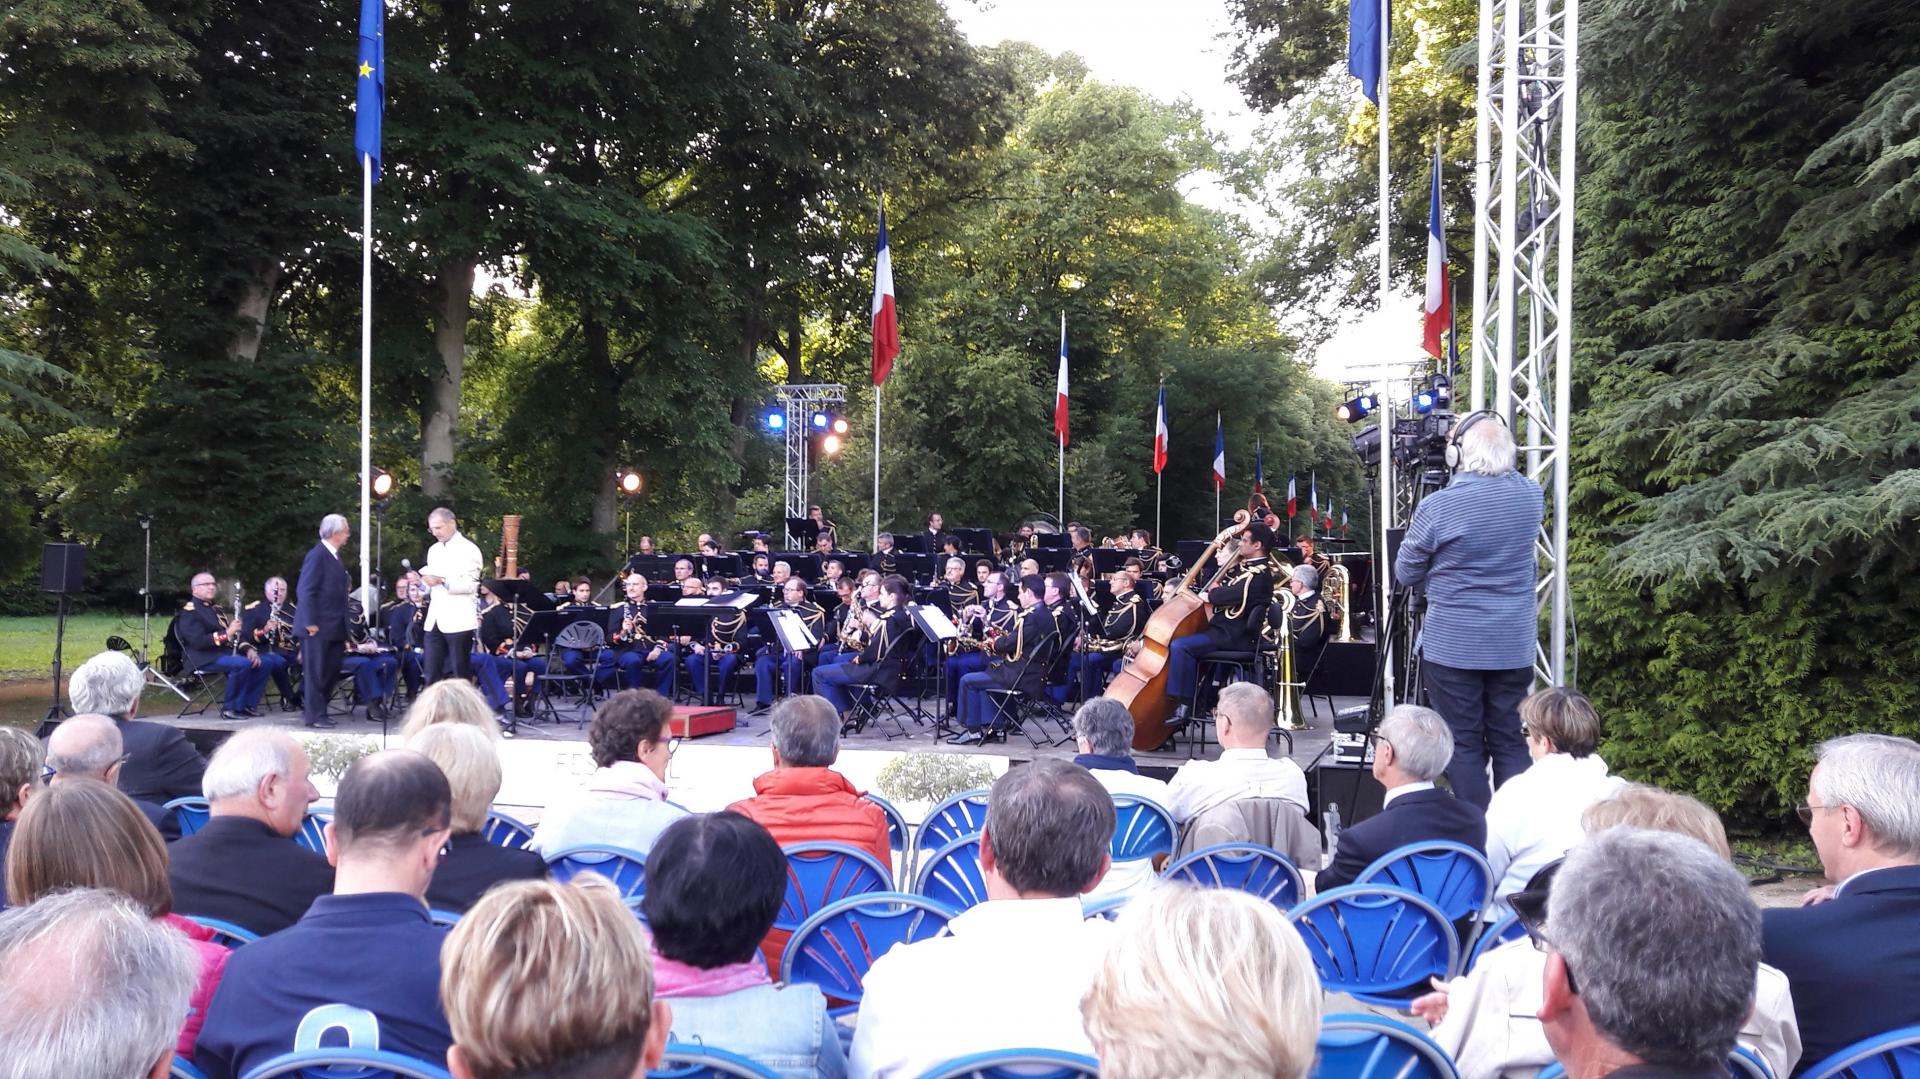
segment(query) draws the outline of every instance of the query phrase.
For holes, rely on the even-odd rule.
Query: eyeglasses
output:
[[[1532,920],[1522,919],[1521,923],[1533,947],[1544,954],[1560,954],[1566,974],[1568,989],[1577,995],[1579,991],[1571,966],[1564,952],[1560,951],[1546,934],[1542,925]]]
[[[1844,808],[1837,805],[1813,805],[1809,803],[1803,803],[1795,807],[1797,815],[1803,825],[1810,827],[1814,819],[1814,815],[1817,811]]]

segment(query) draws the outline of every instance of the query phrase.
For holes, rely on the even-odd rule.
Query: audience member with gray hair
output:
[[[323,857],[290,841],[304,824],[308,806],[319,798],[310,778],[307,754],[293,737],[268,727],[249,727],[234,734],[215,753],[203,779],[211,817],[200,830],[170,845],[170,876],[176,909],[185,914],[207,916],[234,923],[264,936],[297,922],[315,898],[333,890],[333,872]]]
[[[15,727],[0,726],[0,909],[7,905],[8,899],[4,885],[4,867],[16,822],[29,800],[41,790],[44,761],[44,746],[28,732]]]
[[[1141,774],[1130,750],[1135,724],[1125,705],[1115,700],[1097,697],[1082,704],[1072,716],[1078,752],[1073,762],[1085,768],[1112,794],[1134,795],[1148,799],[1164,808],[1170,798],[1166,782]],[[1117,861],[1089,897],[1090,901],[1138,893],[1156,878],[1156,868],[1150,858]]]
[[[1920,899],[1920,745],[1909,739],[1876,734],[1856,734],[1827,741],[1817,748],[1806,801],[1799,809],[1831,886],[1810,894],[1799,909],[1771,909],[1764,917],[1765,956],[1791,979],[1807,1061],[1813,1063],[1862,1038],[1920,1022]]]
[[[1112,798],[1084,768],[1061,760],[1042,759],[1010,768],[994,785],[978,850],[988,898],[950,921],[950,936],[898,945],[874,962],[864,981],[864,997],[852,1047],[850,1074],[859,1077],[917,1076],[943,1061],[990,1049],[1037,1047],[1089,1054],[1093,1049],[1082,1023],[1080,1005],[1113,940],[1112,923],[1082,917],[1080,897],[1094,888],[1107,870],[1115,819]],[[955,1007],[964,1010],[965,1021],[955,1021]]]
[[[127,760],[119,727],[110,717],[98,714],[78,714],[60,723],[48,738],[46,766],[54,783],[77,778],[93,779],[115,786]],[[168,842],[179,837],[178,824],[172,813],[160,804],[135,796],[128,797]]]
[[[43,1079],[52,1075],[91,1079],[164,1079],[169,1074],[179,1031],[199,974],[198,961],[187,939],[164,923],[155,922],[131,899],[102,889],[76,889],[51,894],[28,906],[0,912],[0,1013],[0,1079]]]
[[[1548,897],[1546,926],[1530,928],[1547,952],[1540,1019],[1555,1055],[1571,1077],[1598,1079],[1612,1074],[1721,1077],[1740,1030],[1753,1007],[1761,947],[1761,918],[1744,877],[1703,843],[1678,834],[1619,827],[1603,831],[1568,853]]]
[[[75,712],[107,715],[119,725],[127,761],[117,777],[121,790],[136,799],[162,803],[177,798],[198,795],[206,761],[180,729],[166,724],[135,720],[146,676],[129,656],[111,649],[91,657],[72,672],[67,690]]]
[[[1238,798],[1277,798],[1290,802],[1305,815],[1308,805],[1305,774],[1290,758],[1268,756],[1267,741],[1274,728],[1274,705],[1271,695],[1252,682],[1233,682],[1220,690],[1215,710],[1215,725],[1221,752],[1217,760],[1192,760],[1182,765],[1171,780],[1167,807],[1182,825],[1210,809]]]
[[[337,724],[327,716],[327,706],[341,670],[348,633],[347,595],[352,583],[340,553],[350,538],[349,522],[339,514],[327,514],[320,523],[318,541],[306,554],[296,582],[296,610],[302,627],[300,635],[304,726],[329,729]]]
[[[1458,842],[1484,854],[1487,830],[1485,814],[1479,807],[1455,798],[1450,791],[1437,787],[1435,781],[1444,774],[1454,752],[1451,732],[1442,716],[1426,707],[1404,704],[1394,706],[1380,723],[1375,739],[1372,773],[1385,790],[1381,811],[1376,816],[1356,821],[1342,831],[1329,866],[1316,876],[1315,887],[1321,891],[1356,882],[1362,872],[1378,858],[1407,844],[1438,841]]]

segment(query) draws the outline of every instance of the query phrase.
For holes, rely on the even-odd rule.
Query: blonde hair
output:
[[[45,758],[44,745],[25,730],[9,726],[0,726],[0,821],[21,810],[20,791],[22,787],[37,787],[41,784]]]
[[[1680,834],[1700,841],[1726,861],[1731,861],[1732,853],[1722,821],[1712,809],[1692,797],[1643,784],[1632,784],[1589,806],[1582,815],[1583,830],[1590,835],[1620,826]]]
[[[1119,919],[1117,936],[1081,1005],[1086,1032],[1096,1049],[1104,1079],[1131,1079],[1172,1075],[1247,1076],[1302,1079],[1313,1065],[1320,1018],[1321,986],[1300,935],[1273,906],[1237,890],[1165,884],[1130,902]]]
[[[449,723],[472,726],[497,741],[501,737],[498,724],[489,705],[477,689],[465,680],[448,678],[431,684],[423,688],[408,710],[400,732],[403,740],[408,741],[431,725]]]
[[[456,834],[479,832],[502,783],[502,767],[497,748],[487,736],[467,724],[434,723],[407,740],[406,747],[430,758],[444,773],[451,789],[451,829]]]
[[[499,1079],[597,1058],[602,1068],[579,1067],[577,1074],[630,1074],[640,1061],[652,1020],[653,974],[647,943],[637,918],[605,882],[589,876],[570,884],[525,880],[496,886],[480,899],[453,928],[442,949],[441,1001],[455,1042],[476,1079]]]
[[[157,829],[128,796],[101,781],[88,778],[70,778],[51,785],[28,801],[14,830],[5,866],[6,894],[13,905],[26,905],[54,892],[76,888],[106,889],[128,897],[154,918],[169,914],[172,903],[166,847]]]

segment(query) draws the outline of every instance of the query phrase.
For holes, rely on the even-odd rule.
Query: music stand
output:
[[[684,653],[676,638],[686,637],[693,641],[702,641],[711,636],[711,627],[716,618],[733,614],[752,605],[758,598],[741,592],[722,597],[685,597],[674,603],[648,603],[648,624],[657,640],[674,639],[667,652],[671,662],[669,700],[678,699],[680,659]],[[709,648],[707,652],[709,669],[711,675],[713,650]],[[716,687],[710,677],[707,683],[707,691],[710,695]],[[702,704],[712,705],[713,701],[703,699]]]
[[[1026,556],[1035,560],[1043,574],[1055,572],[1066,572],[1070,570],[1072,552],[1064,547],[1040,547],[1027,550]]]
[[[1109,547],[1098,547],[1093,549],[1091,555],[1095,572],[1100,575],[1105,576],[1123,567],[1127,559],[1135,554],[1130,550],[1125,551]]]
[[[925,555],[931,552],[932,537],[924,531],[910,534],[894,533],[894,551],[901,553],[907,553]]]
[[[949,533],[960,542],[963,553],[991,556],[993,535],[992,530],[987,528],[955,528]]]
[[[1032,546],[1045,549],[1063,548],[1070,548],[1071,544],[1069,537],[1063,533],[1052,533],[1036,532],[1032,537]]]
[[[703,579],[717,576],[730,579],[738,579],[743,573],[742,560],[738,554],[702,555],[693,556],[697,572]]]
[[[962,636],[961,630],[940,607],[931,604],[915,603],[908,606],[910,618],[926,639],[934,644],[934,654],[937,671],[936,694],[939,701],[939,713],[934,719],[934,734],[938,737],[950,731],[946,709],[946,651],[944,646]],[[906,733],[902,724],[902,734]]]
[[[897,572],[911,582],[927,581],[935,576],[934,572],[935,556],[920,552],[899,553],[895,560]]]
[[[770,554],[770,563],[782,561],[787,563],[793,575],[801,577],[810,582],[818,580],[822,574],[821,558],[815,553],[808,551],[785,551]]]
[[[805,517],[784,517],[789,546],[804,544],[810,547],[816,541],[821,529],[819,523]]]

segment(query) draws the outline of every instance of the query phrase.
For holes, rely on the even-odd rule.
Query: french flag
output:
[[[1343,503],[1341,510],[1340,521],[1340,528],[1342,539],[1346,538],[1348,534],[1349,524],[1348,512],[1346,507]]]
[[[1296,484],[1295,477],[1290,474],[1288,478],[1286,505],[1288,518],[1294,518],[1297,513]]]
[[[1063,449],[1067,443],[1069,430],[1069,396],[1068,367],[1065,314],[1063,310],[1061,317],[1061,333],[1054,419],[1054,428],[1060,445]]]
[[[1223,428],[1218,414],[1216,420],[1216,446],[1213,461],[1213,481],[1217,492],[1223,490],[1226,480],[1224,452]]]
[[[1424,347],[1429,354],[1437,358],[1443,357],[1445,337],[1452,324],[1448,259],[1441,210],[1441,170],[1440,147],[1436,143],[1432,175],[1424,309]]]
[[[1153,470],[1157,475],[1163,471],[1167,461],[1169,438],[1164,397],[1164,385],[1159,390],[1157,403],[1153,452]]]
[[[872,307],[873,386],[880,387],[890,374],[899,350],[897,316],[888,236],[883,202],[880,206],[874,291]]]
[[[1317,473],[1310,473],[1309,512],[1309,532],[1319,524],[1319,506],[1317,492]]]

